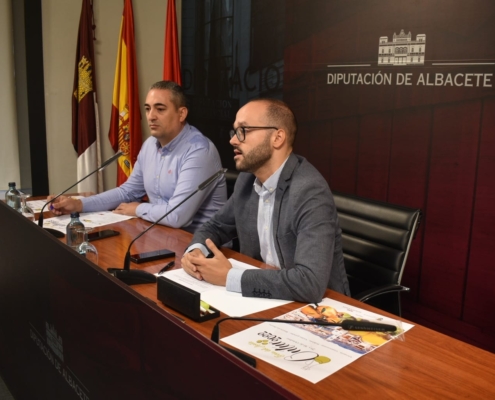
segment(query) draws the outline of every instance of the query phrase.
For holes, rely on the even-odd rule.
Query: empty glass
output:
[[[80,254],[85,256],[89,260],[95,264],[98,264],[98,252],[95,246],[90,243],[88,239],[88,233],[92,231],[94,228],[85,227],[77,230],[78,234],[78,238],[80,241],[82,236],[82,242],[79,246],[77,250]]]
[[[35,216],[34,212],[27,204],[27,200],[30,196],[29,194],[21,193],[19,194],[20,202],[20,208],[16,210],[30,220],[34,222],[35,220]]]

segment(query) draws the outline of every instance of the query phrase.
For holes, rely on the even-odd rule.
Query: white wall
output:
[[[45,86],[45,99],[50,193],[56,193],[61,191],[76,181],[76,155],[71,142],[71,94],[73,85],[77,36],[82,0],[44,0],[42,4],[43,22],[43,43]],[[96,29],[95,53],[96,75],[100,117],[100,128],[102,139],[102,160],[106,159],[114,154],[108,139],[114,75],[120,26],[123,10],[123,0],[93,0]],[[165,26],[167,4],[167,0],[134,0],[133,3],[140,103],[144,104],[148,88],[153,83],[162,79]],[[111,165],[104,172],[105,190],[114,187],[116,182],[116,165]],[[142,119],[143,140],[149,136],[143,107],[141,109]],[[179,37],[181,26],[181,0],[176,0]],[[10,0],[0,0],[4,4]]]
[[[0,110],[0,191],[8,189],[8,182],[13,181],[17,182],[17,187],[21,188],[18,147],[14,74],[13,34],[11,0],[0,0]]]

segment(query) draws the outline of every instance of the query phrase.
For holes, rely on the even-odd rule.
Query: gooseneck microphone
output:
[[[150,283],[156,282],[156,276],[143,270],[130,270],[130,252],[132,244],[157,224],[198,192],[203,190],[228,170],[226,169],[221,169],[199,185],[198,188],[180,202],[174,207],[153,223],[146,229],[136,236],[130,243],[124,259],[124,265],[123,269],[113,268],[109,268],[107,269],[109,273],[125,283],[129,285],[137,284]]]
[[[255,321],[260,322],[288,323],[291,324],[314,325],[325,326],[331,326],[340,327],[345,330],[369,331],[382,332],[396,332],[397,326],[366,321],[350,320],[343,320],[342,322],[336,323],[319,320],[314,322],[310,321],[296,320],[270,319],[237,317],[227,317],[217,321],[212,331],[211,340],[217,343],[219,342],[219,326],[223,321],[230,320]]]
[[[311,321],[295,320],[269,319],[242,317],[226,317],[217,321],[212,331],[211,340],[218,344],[219,342],[219,326],[223,321],[230,320],[239,320],[246,321],[267,322],[297,324],[308,325],[331,326],[340,327],[345,330],[350,331],[354,330],[357,331],[393,332],[397,330],[397,326],[385,324],[366,321],[348,320],[343,320],[342,322],[336,323],[319,320],[313,322]],[[235,349],[222,346],[225,349],[238,357],[250,365],[256,368],[256,359]]]
[[[98,172],[119,158],[123,153],[121,150],[107,160],[99,167],[60,193],[50,200],[45,203],[40,212],[38,221],[38,225],[43,228],[43,214],[45,208],[48,204],[52,203],[62,195],[95,173]],[[56,230],[49,228],[44,228],[48,232],[57,237],[64,237],[64,234]]]

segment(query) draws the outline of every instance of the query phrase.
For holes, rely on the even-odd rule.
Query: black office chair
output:
[[[229,199],[231,195],[232,195],[237,177],[238,177],[239,173],[237,170],[230,170],[229,168],[225,174],[227,189],[227,194]]]
[[[400,293],[410,289],[400,285],[410,247],[421,220],[421,210],[406,207],[337,192],[333,192],[342,233],[342,241],[345,266],[349,281],[352,297],[397,315],[401,316]]]
[[[229,199],[234,190],[235,183],[239,174],[240,173],[236,170],[231,170],[229,169],[225,174],[227,190],[227,195]],[[230,245],[232,249],[239,252],[240,250],[240,244],[238,239],[237,237],[232,240]]]

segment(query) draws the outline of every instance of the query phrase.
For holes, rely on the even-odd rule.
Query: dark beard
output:
[[[241,172],[248,172],[253,173],[263,166],[270,159],[272,155],[272,150],[270,144],[270,139],[271,135],[267,134],[264,141],[246,154],[242,153],[243,158],[241,162],[236,162],[236,169]]]

